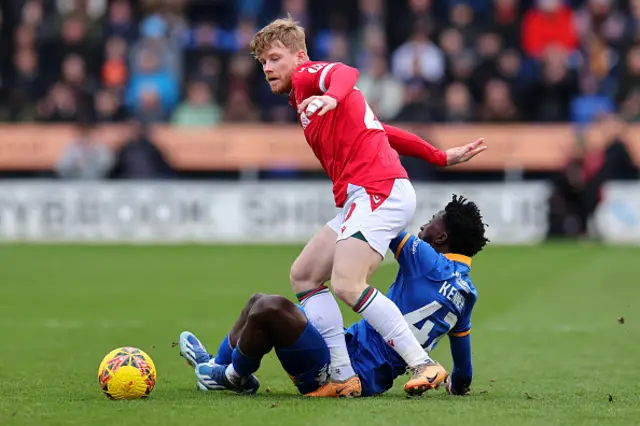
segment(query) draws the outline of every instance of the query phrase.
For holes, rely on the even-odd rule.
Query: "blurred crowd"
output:
[[[118,122],[133,118],[149,123],[168,122],[183,126],[213,126],[221,122],[287,122],[296,120],[285,98],[271,95],[258,65],[248,53],[247,45],[257,28],[288,12],[306,28],[311,59],[341,61],[361,69],[359,86],[381,120],[404,122],[456,122],[571,121],[585,124],[601,113],[617,111],[628,121],[640,121],[640,0],[162,0],[2,0],[0,53],[3,57],[0,84],[0,121],[65,122],[69,121]]]

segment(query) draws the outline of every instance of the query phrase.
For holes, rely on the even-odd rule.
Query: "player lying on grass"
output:
[[[362,390],[360,381],[351,363],[344,333],[344,322],[337,301],[325,284],[329,280],[336,296],[365,318],[374,329],[394,343],[392,349],[410,366],[411,376],[405,385],[405,391],[416,395],[439,383],[429,383],[428,377],[445,374],[444,368],[429,358],[403,319],[402,313],[387,297],[368,284],[369,279],[381,262],[392,240],[405,229],[415,212],[417,197],[397,154],[417,157],[436,165],[444,167],[468,161],[486,149],[483,138],[466,145],[441,151],[415,135],[379,122],[360,91],[355,87],[359,71],[344,64],[312,61],[308,56],[304,30],[290,18],[276,20],[263,28],[254,36],[250,44],[251,51],[262,66],[265,77],[273,93],[288,95],[291,106],[295,109],[306,140],[333,184],[335,205],[343,210],[312,237],[291,267],[290,280],[309,321],[316,327],[326,342],[331,355],[330,378],[319,392],[327,396],[359,396]]]
[[[417,237],[403,232],[390,243],[399,265],[398,275],[386,295],[400,310],[413,333],[428,354],[445,334],[449,335],[454,366],[447,388],[451,394],[467,394],[472,377],[470,337],[470,318],[478,294],[469,277],[471,258],[487,244],[481,213],[474,203],[453,195],[452,201],[429,222],[422,227]],[[241,393],[252,394],[258,390],[259,382],[253,374],[258,370],[262,357],[274,348],[283,367],[290,376],[301,393],[308,396],[328,396],[323,392],[319,392],[328,380],[330,361],[329,348],[317,329],[308,321],[303,308],[281,296],[256,294],[250,299],[231,331],[223,340],[214,359],[194,334],[184,331],[180,337],[180,352],[195,369],[198,386],[203,390],[228,389]],[[393,350],[394,342],[386,340],[364,319],[344,331],[351,362],[362,383],[362,396],[379,395],[392,387],[394,379],[406,371],[408,364]],[[441,383],[446,372],[436,372],[435,376],[427,377],[431,383]],[[334,396],[345,395],[337,391]]]

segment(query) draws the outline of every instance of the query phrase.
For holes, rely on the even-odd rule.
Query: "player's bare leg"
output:
[[[328,366],[330,361],[328,348],[316,328],[312,326],[299,308],[286,298],[275,295],[255,295],[245,308],[228,339],[233,344],[237,344],[230,356],[232,360],[228,366],[218,365],[207,365],[202,367],[205,373],[204,379],[242,393],[253,393],[257,388],[246,385],[258,382],[252,374],[258,370],[262,357],[274,348],[282,365],[291,376],[299,390],[309,396],[339,396],[334,391],[332,395],[316,394],[315,390],[326,383]]]
[[[318,330],[327,344],[331,355],[330,378],[339,384],[338,389],[343,389],[345,381],[355,385],[349,387],[350,396],[358,396],[360,392],[353,389],[360,387],[359,381],[351,364],[344,335],[344,321],[337,301],[325,284],[330,278],[333,265],[334,252],[336,245],[337,233],[327,225],[320,230],[309,242],[295,261],[292,267],[290,277],[292,286],[310,321]]]
[[[251,308],[246,318],[246,322],[238,336],[232,336],[232,340],[237,339],[240,350],[248,356],[256,357],[262,357],[274,347],[289,347],[299,338],[307,324],[307,320],[303,313],[290,301],[284,297],[276,295],[268,295],[260,298]]]
[[[412,371],[412,377],[405,386],[405,392],[418,395],[429,389],[436,388],[443,383],[447,375],[446,370],[430,358],[411,331],[399,308],[383,294],[367,283],[370,277],[382,261],[382,256],[366,242],[359,238],[351,237],[337,242],[336,247],[333,272],[331,280],[334,291],[338,297],[351,306],[355,312],[359,313],[382,335],[385,340],[405,361]]]
[[[234,349],[237,345],[237,339],[245,325],[250,311],[254,304],[266,295],[257,292],[256,294],[252,295],[241,312],[239,317],[228,334],[224,338],[221,342],[214,360],[217,365],[229,365],[232,361],[232,354]],[[188,357],[181,353],[181,355],[185,357],[194,368],[197,363],[194,356]],[[201,342],[193,342],[198,346],[203,346]],[[202,356],[199,361],[205,362]],[[210,354],[210,358],[213,358]]]
[[[232,348],[235,348],[237,345],[238,339],[242,332],[242,331],[246,324],[250,313],[254,305],[261,299],[267,295],[261,293],[253,294],[241,312],[239,317],[233,326],[228,336],[229,342]]]

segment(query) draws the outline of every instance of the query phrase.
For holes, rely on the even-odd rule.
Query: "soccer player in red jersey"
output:
[[[417,157],[442,167],[465,162],[486,149],[483,139],[442,152],[411,133],[380,123],[357,88],[358,70],[340,63],[314,62],[307,55],[304,30],[290,18],[273,21],[255,35],[250,45],[253,54],[261,63],[272,93],[289,95],[289,103],[295,108],[307,142],[332,181],[336,206],[343,210],[312,238],[292,265],[290,279],[309,320],[320,332],[329,347],[331,356],[330,382],[309,396],[330,397],[360,397],[362,387],[350,361],[344,334],[344,322],[337,302],[325,284],[329,279],[336,295],[364,317],[385,340],[404,360],[411,370],[411,378],[405,385],[405,391],[414,395],[439,386],[447,377],[446,369],[430,358],[411,331],[400,310],[382,293],[366,283],[382,261],[392,239],[401,233],[411,220],[416,207],[416,195],[397,154]]]

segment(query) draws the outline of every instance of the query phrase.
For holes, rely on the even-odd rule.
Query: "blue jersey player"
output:
[[[471,314],[477,297],[476,290],[469,277],[471,258],[486,245],[485,228],[476,204],[454,195],[452,201],[414,236],[404,232],[391,242],[391,246],[399,265],[397,276],[387,295],[400,309],[413,332],[425,350],[429,353],[445,335],[449,336],[454,365],[451,376],[441,367],[429,380],[433,389],[446,381],[448,393],[460,395],[468,393],[472,378],[471,348],[470,343]],[[250,299],[230,333],[224,338],[215,357],[209,354],[201,342],[191,332],[183,332],[180,337],[180,352],[195,369],[198,386],[203,390],[228,389],[241,393],[253,394],[258,390],[259,383],[254,374],[258,369],[263,356],[274,349],[284,369],[290,376],[301,393],[308,396],[337,396],[317,392],[328,381],[329,349],[319,332],[308,322],[303,309],[282,296],[256,294]],[[379,395],[392,387],[394,379],[405,372],[407,365],[393,349],[394,341],[381,335],[364,319],[344,331],[351,361],[362,382],[362,396]]]

